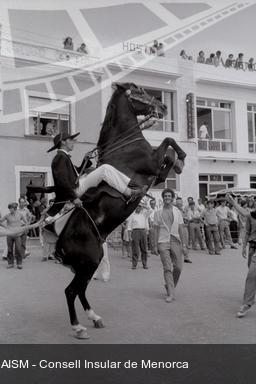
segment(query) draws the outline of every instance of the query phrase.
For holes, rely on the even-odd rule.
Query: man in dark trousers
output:
[[[81,197],[85,191],[92,187],[97,187],[103,180],[105,182],[129,198],[133,199],[140,196],[146,192],[146,186],[136,189],[131,189],[129,186],[131,179],[110,165],[108,164],[104,164],[97,168],[88,175],[84,174],[81,175],[83,169],[91,166],[91,162],[86,157],[79,168],[73,165],[71,158],[71,153],[74,147],[75,139],[80,133],[73,134],[73,135],[64,132],[54,136],[54,146],[47,151],[50,152],[56,149],[58,150],[56,155],[53,160],[51,165],[55,188],[55,192],[56,196],[55,203],[51,209],[49,214],[52,215],[56,214],[66,203],[71,202],[77,207],[81,207],[82,205]]]
[[[136,269],[138,260],[141,253],[141,258],[142,264],[144,269],[148,269],[147,262],[147,233],[149,229],[148,219],[150,212],[147,207],[147,211],[148,212],[144,211],[144,207],[142,203],[140,203],[135,210],[128,220],[128,230],[130,238],[132,242],[132,270]]]

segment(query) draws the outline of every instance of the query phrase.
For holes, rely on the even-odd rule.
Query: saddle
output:
[[[107,194],[112,197],[115,198],[120,198],[126,201],[125,197],[119,192],[113,188],[103,181],[99,185],[99,186],[88,189],[81,198],[82,201],[89,204],[97,200],[101,197],[102,194]],[[41,187],[28,185],[27,188],[28,193],[46,193],[44,194],[56,192],[55,191],[55,186]],[[60,212],[63,207],[64,207],[65,203],[66,202],[56,202],[50,207],[48,211],[47,210],[48,215],[53,216]]]
[[[52,217],[52,221],[49,220],[50,216],[48,216],[48,217],[46,220],[45,230],[54,233],[58,238],[66,224],[74,211],[75,207],[68,211],[60,214],[56,218]],[[51,222],[47,223],[47,219]]]

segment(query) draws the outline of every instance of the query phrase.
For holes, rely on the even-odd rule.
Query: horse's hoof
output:
[[[104,328],[104,325],[102,319],[97,319],[99,320],[93,320],[93,321],[95,328]]]
[[[179,159],[178,158],[175,162],[173,169],[174,169],[175,173],[180,174],[181,174],[184,166],[184,161],[183,161]]]
[[[75,337],[78,339],[89,339],[90,336],[88,335],[87,330],[83,329],[79,330],[75,332]]]

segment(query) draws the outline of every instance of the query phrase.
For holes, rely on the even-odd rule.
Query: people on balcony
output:
[[[159,43],[158,47],[157,48],[157,56],[163,56],[161,57],[165,56],[164,46],[163,43]]]
[[[214,53],[211,53],[209,57],[206,59],[205,64],[214,65],[214,61],[215,55]]]
[[[158,40],[154,40],[153,44],[150,48],[150,53],[153,54],[157,54],[158,47],[159,45]]]
[[[197,63],[205,63],[205,56],[204,51],[201,50],[198,55],[197,59]]]
[[[244,69],[243,57],[244,55],[243,53],[239,53],[235,63],[235,68],[238,69]]]
[[[253,71],[255,69],[254,58],[251,57],[249,60],[247,67],[247,68],[249,71]]]
[[[219,65],[223,65],[224,67],[224,62],[221,56],[221,51],[218,50],[216,53],[216,55],[214,57],[214,64],[217,68]]]
[[[149,49],[149,53],[152,54],[159,56],[165,56],[164,48],[164,44],[163,43],[159,43],[158,40],[154,40],[153,44]]]
[[[73,42],[71,37],[66,37],[63,43],[63,45],[64,49],[71,50],[73,51],[74,47],[73,46]]]
[[[210,57],[205,58],[205,54],[203,50],[202,50],[198,52],[198,56],[196,60],[197,64],[198,63],[204,64],[202,63],[213,65],[217,67],[222,66],[226,68],[230,68],[241,69],[245,71],[247,70],[250,71],[255,71],[256,69],[256,64],[255,66],[254,58],[252,57],[247,61],[244,60],[244,54],[240,52],[235,60],[234,56],[231,52],[228,56],[226,60],[223,60],[222,56],[222,52],[220,50],[216,51],[216,54],[212,53],[208,56]],[[190,60],[194,61],[192,56],[187,55],[186,51],[184,49],[180,51],[180,57],[186,60]]]
[[[225,62],[225,67],[228,68],[233,67],[235,62],[234,57],[234,55],[233,54],[229,54],[228,57]]]
[[[77,52],[85,54],[88,54],[89,53],[87,47],[85,43],[82,43],[78,49],[77,48]]]
[[[181,50],[180,55],[181,58],[187,60],[188,60],[189,56],[186,54],[185,50]]]

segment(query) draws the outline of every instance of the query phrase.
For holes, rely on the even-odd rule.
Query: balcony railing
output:
[[[84,54],[76,51],[72,51],[59,48],[52,47],[40,45],[33,43],[25,42],[16,40],[14,41],[4,38],[2,38],[1,43],[1,56],[9,57],[17,59],[21,59],[34,61],[38,62],[69,66],[72,67],[80,67],[91,64],[98,60],[97,56],[93,56],[90,54]]]
[[[198,140],[198,150],[201,151],[213,151],[228,152],[232,152],[232,141],[228,141],[212,140],[200,140],[202,139]]]

